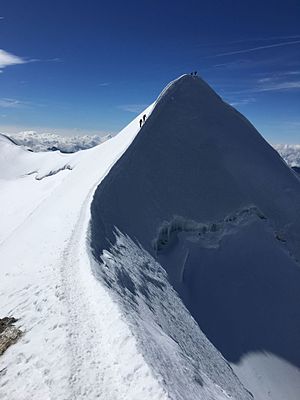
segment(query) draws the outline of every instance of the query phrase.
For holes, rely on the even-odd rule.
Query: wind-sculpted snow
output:
[[[101,135],[87,135],[67,136],[59,135],[51,133],[39,133],[35,131],[25,131],[21,132],[7,135],[9,137],[18,145],[22,145],[36,152],[47,151],[54,151],[58,150],[64,153],[72,153],[76,152],[80,150],[84,150],[95,146],[111,138],[111,135],[99,136]]]
[[[206,83],[196,77],[183,76],[169,87],[160,98],[151,114],[130,147],[113,167],[96,191],[92,205],[91,244],[94,257],[103,269],[102,254],[114,253],[116,242],[115,232],[116,228],[150,254],[165,269],[169,280],[204,333],[229,362],[237,363],[250,352],[268,352],[286,360],[296,368],[300,368],[300,317],[299,302],[300,268],[296,261],[300,259],[300,183],[298,177],[246,119],[234,109],[222,101]],[[284,393],[290,393],[284,376],[281,376]],[[191,226],[194,233],[184,231],[181,226],[186,223]],[[245,218],[241,216],[250,204],[253,211]],[[263,374],[255,383],[262,388],[265,382]],[[127,275],[121,277],[119,283],[127,281]],[[131,296],[129,288],[122,296]],[[193,336],[188,327],[184,334]],[[230,221],[231,216],[238,216],[235,221]],[[247,388],[251,391],[253,382]],[[201,232],[202,227],[209,232]],[[291,396],[288,400],[298,400]]]
[[[287,163],[289,166],[294,167],[300,167],[300,144],[289,145],[287,144],[277,144],[273,146],[279,153]]]
[[[108,287],[114,299],[121,307],[135,336],[141,351],[154,373],[162,383],[168,393],[170,399],[178,400],[211,399],[249,399],[253,398],[241,385],[229,366],[203,334],[168,281],[166,272],[154,259],[151,255],[127,236],[117,231],[115,245],[111,247],[110,251],[104,251],[101,257],[101,265],[96,264],[94,272],[98,279]]]
[[[234,214],[227,216],[224,220],[207,223],[201,223],[191,220],[186,220],[182,217],[178,216],[174,217],[171,222],[164,221],[158,232],[158,237],[153,240],[153,247],[156,252],[157,253],[164,250],[177,240],[179,234],[183,233],[195,236],[199,240],[205,240],[207,246],[211,246],[213,247],[218,246],[221,239],[228,232],[234,233],[236,229],[241,225],[248,222],[253,216],[262,219],[267,219],[255,206],[250,206],[243,209],[239,210]]]
[[[261,350],[275,354],[299,367],[299,350],[300,340],[297,333],[300,296],[298,289],[300,282],[299,266],[286,247],[286,239],[282,233],[275,232],[269,221],[260,213],[238,213],[239,218],[233,219],[231,215],[222,222],[211,223],[207,230],[182,230],[172,242],[166,243],[159,253],[157,259],[165,267],[174,286],[181,296],[199,324],[215,346],[220,350],[227,360],[238,364],[242,355]],[[216,329],[216,321],[223,321],[222,328]],[[288,340],[281,340],[284,336]]]

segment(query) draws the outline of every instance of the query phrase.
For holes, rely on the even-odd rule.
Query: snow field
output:
[[[102,285],[93,278],[86,246],[86,236],[89,218],[89,205],[95,187],[130,143],[137,132],[138,120],[134,122],[117,138],[89,151],[77,153],[81,160],[72,171],[64,171],[56,175],[45,178],[45,183],[60,178],[45,194],[42,180],[37,182],[39,190],[27,192],[28,212],[14,214],[15,207],[22,209],[22,198],[16,196],[14,203],[5,202],[6,211],[12,216],[14,229],[7,234],[5,225],[1,230],[3,240],[0,246],[2,264],[2,278],[0,284],[1,314],[17,316],[24,335],[18,343],[7,350],[0,361],[1,378],[0,383],[0,398],[13,400],[42,399],[128,399],[167,399],[166,394],[137,350],[135,340],[119,311]],[[26,178],[28,185],[36,185],[37,181],[32,174]],[[18,172],[29,167],[22,159]],[[14,178],[10,175],[6,183]],[[53,152],[54,165],[56,156]],[[16,180],[23,179],[17,176]]]

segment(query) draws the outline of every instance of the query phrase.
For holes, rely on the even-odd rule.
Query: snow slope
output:
[[[1,204],[1,220],[0,243],[16,229],[18,225],[26,221],[28,217],[50,194],[64,179],[70,169],[73,168],[75,159],[71,156],[62,154],[60,152],[50,153],[33,153],[20,146],[16,146],[11,140],[4,136],[0,135],[0,182]]]
[[[156,102],[142,113],[147,115],[146,123],[139,129],[139,116],[115,137],[94,148],[67,155],[58,152],[32,153],[0,135],[0,248],[1,270],[0,288],[1,316],[15,316],[24,335],[18,343],[10,347],[0,359],[0,399],[20,400],[31,399],[175,399],[248,400],[265,396],[277,400],[273,375],[281,378],[281,394],[293,400],[299,397],[298,342],[299,312],[297,308],[299,275],[297,245],[299,241],[299,179],[241,115],[225,103],[200,79],[184,75],[168,85]],[[258,325],[269,312],[267,327],[274,330],[274,341],[270,340],[268,329]],[[275,367],[266,372],[265,351],[274,361]]]
[[[148,265],[147,273],[141,269],[132,272],[132,279],[143,286],[144,297],[139,307],[128,301],[127,312],[133,316],[125,315],[123,305],[107,288],[107,283],[96,279],[91,271],[98,277],[98,265],[90,257],[86,244],[92,196],[97,186],[128,147],[138,132],[138,117],[116,137],[92,149],[65,156],[58,153],[34,154],[18,147],[5,138],[1,138],[0,149],[2,167],[1,186],[1,221],[9,214],[12,224],[1,225],[0,255],[2,260],[0,288],[1,316],[12,315],[19,319],[19,326],[24,332],[22,339],[8,350],[0,360],[0,398],[13,400],[28,399],[171,399],[251,399],[250,395],[243,387],[221,355],[205,337],[169,283],[166,274],[150,255],[136,248],[136,244],[120,234],[120,247],[126,244],[128,252],[120,260],[120,265],[127,265],[135,250],[137,259]],[[116,290],[122,291],[122,281],[127,278],[125,272],[116,285]],[[185,326],[194,334],[193,338],[185,335]],[[140,325],[144,331],[137,336],[136,324]],[[154,105],[144,111],[149,117]],[[148,349],[141,345],[141,341],[148,342]],[[110,258],[108,252],[105,256],[108,263]]]
[[[0,296],[1,302],[1,315],[15,315],[19,320],[20,327],[25,333],[20,342],[10,348],[0,359],[0,398],[13,400],[34,399],[141,399],[167,399],[167,394],[144,360],[143,356],[137,349],[136,342],[117,306],[100,283],[96,281],[91,273],[90,262],[86,249],[86,235],[89,218],[89,205],[94,188],[108,171],[112,164],[126,149],[137,133],[138,121],[134,121],[115,138],[89,151],[78,153],[72,169],[45,178],[45,182],[59,179],[43,199],[36,208],[37,199],[41,199],[44,191],[43,180],[36,181],[34,174],[23,176],[35,162],[35,155],[31,153],[25,155],[10,142],[10,151],[6,140],[1,141],[5,158],[13,157],[16,165],[6,164],[6,175],[1,178],[1,219],[7,212],[11,214],[15,228],[13,234],[1,224],[2,242],[0,246],[1,264]],[[15,192],[11,202],[2,206],[2,195],[7,189],[3,182],[26,179],[30,190],[31,185],[36,184],[40,187],[31,193],[32,207],[24,222],[23,216],[13,214],[13,210],[20,207],[23,202],[19,192]],[[58,164],[55,152],[45,156],[49,172]]]
[[[138,308],[151,308],[151,303],[147,302],[148,293],[132,278],[132,271],[145,269],[150,262],[154,277],[163,269],[167,274],[169,282],[179,294],[185,305],[208,338],[231,364],[244,384],[252,393],[267,393],[270,399],[277,399],[277,377],[274,367],[274,383],[270,389],[269,374],[250,354],[256,354],[263,365],[266,351],[291,366],[285,369],[282,364],[281,391],[290,400],[297,400],[300,396],[298,382],[300,378],[300,317],[299,304],[300,268],[300,182],[298,177],[246,119],[225,102],[201,79],[185,75],[169,86],[160,97],[152,113],[129,148],[113,167],[97,189],[92,203],[91,244],[99,280],[104,281],[126,312],[129,300]],[[155,309],[154,322],[160,326],[160,334],[185,330],[182,339],[176,334],[176,343],[181,346],[183,357],[188,357],[216,383],[217,378],[206,363],[206,349],[197,352],[186,337],[194,338],[193,325],[184,324],[184,329],[177,320],[165,322],[165,316]],[[136,335],[146,357],[149,345],[149,333],[143,340],[144,322],[134,323]],[[131,240],[137,247],[133,251],[141,255],[146,250],[152,260],[147,262],[128,256]],[[245,379],[247,369],[258,369],[259,373],[252,379]],[[168,298],[160,300],[160,307],[169,309]],[[156,362],[153,366],[161,374],[166,369]],[[228,392],[235,389],[221,382],[221,386]],[[293,369],[293,380],[283,373]],[[180,390],[172,382],[171,387]],[[121,292],[117,283],[124,288]]]
[[[5,137],[0,137],[1,171],[1,221],[6,221],[1,226],[0,256],[2,261],[0,286],[1,316],[12,315],[19,319],[19,326],[24,332],[22,339],[8,350],[0,359],[0,398],[13,400],[32,399],[162,399],[173,398],[163,376],[153,368],[154,361],[160,359],[159,348],[154,346],[146,356],[142,350],[134,331],[120,306],[103,285],[91,273],[91,263],[86,246],[86,237],[90,215],[89,206],[95,189],[114,163],[131,143],[138,131],[138,117],[116,137],[95,148],[72,155],[63,155],[59,153],[33,153],[15,145]],[[164,338],[152,331],[148,338],[157,337],[164,352],[171,351],[175,354],[170,358],[177,363],[164,366],[174,381],[179,380],[184,398],[191,398],[200,392],[206,399],[228,399],[226,392],[207,376],[199,373],[191,361],[180,355],[182,351],[170,334]],[[238,396],[234,398],[250,398],[232,371],[213,346],[204,338],[207,353],[220,368],[213,373],[220,376],[220,382],[228,380]],[[198,328],[170,286],[164,274],[160,272],[165,285],[169,285],[170,305],[175,301],[188,322],[199,337]],[[131,320],[145,319],[143,314],[130,309],[136,318]],[[184,327],[181,317],[176,315],[176,310],[170,310]],[[145,275],[142,280],[146,291],[147,283]],[[149,115],[153,106],[144,111]],[[149,318],[149,330],[154,329]]]

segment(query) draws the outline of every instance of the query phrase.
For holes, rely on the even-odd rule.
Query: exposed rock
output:
[[[6,351],[8,347],[15,343],[22,334],[22,331],[15,327],[14,323],[18,321],[13,317],[6,317],[2,319],[0,319],[0,355],[1,355]]]

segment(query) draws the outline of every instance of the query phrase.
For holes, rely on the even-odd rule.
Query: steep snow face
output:
[[[126,153],[114,167],[112,172],[101,185],[95,196],[95,209],[97,205],[97,196],[101,196],[101,202],[98,206],[104,228],[106,239],[112,240],[112,228],[116,226],[134,238],[135,235],[147,250],[152,251],[151,242],[164,219],[168,221],[177,215],[198,221],[207,221],[219,219],[245,205],[253,203],[272,219],[277,228],[289,232],[296,251],[298,246],[294,225],[298,229],[300,222],[299,181],[282,160],[276,151],[264,140],[250,123],[234,109],[226,104],[199,78],[184,76],[170,87],[157,104],[155,109]],[[98,255],[101,250],[101,241],[94,241],[93,245]],[[111,203],[112,207],[107,207],[106,202]],[[146,217],[146,224],[142,223]]]
[[[148,252],[167,272],[169,281],[179,294],[202,330],[230,363],[237,364],[244,356],[253,352],[269,352],[287,361],[300,380],[300,345],[299,338],[300,324],[299,297],[300,273],[298,261],[300,257],[300,182],[298,177],[246,119],[234,109],[223,102],[207,84],[197,77],[183,76],[167,88],[159,99],[152,113],[127,151],[113,167],[96,191],[92,205],[91,244],[94,257],[98,261],[97,274],[103,281],[110,269],[103,255],[111,254],[112,259],[118,260],[119,245],[116,228]],[[263,372],[255,379],[245,379],[245,374],[238,375],[249,390],[267,392],[275,399],[276,385],[268,391],[270,384]],[[126,310],[127,296],[133,297],[139,305],[141,290],[133,290],[125,275],[120,282],[127,288],[121,297],[114,285],[107,284]],[[185,348],[186,354],[194,360],[204,354],[201,348],[194,358],[190,348]],[[294,400],[299,396],[297,382],[294,382]],[[283,376],[282,380],[289,383],[282,386],[284,391],[292,381]],[[147,354],[147,345],[141,341],[140,345]],[[188,326],[184,334],[193,336]],[[123,273],[114,268],[116,276]],[[212,376],[212,381],[217,382],[216,376]],[[130,266],[136,268],[132,259]]]

